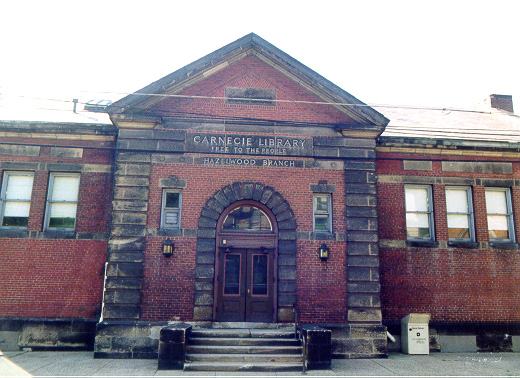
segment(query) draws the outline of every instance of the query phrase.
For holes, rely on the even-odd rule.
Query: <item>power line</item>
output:
[[[479,139],[486,140],[485,136],[505,138],[509,137],[513,138],[517,138],[520,134],[512,134],[511,130],[499,129],[486,130],[482,128],[483,133],[474,132],[478,129],[468,130],[428,129],[421,127],[416,127],[393,125],[387,127],[386,131],[389,133],[411,134],[415,135],[422,132],[429,134],[423,137],[430,138],[438,138],[455,136],[463,134],[470,135],[474,138],[481,136],[483,137]],[[135,107],[131,109],[137,112],[139,112],[162,116],[182,117],[194,119],[206,119],[218,121],[226,120],[248,122],[271,122],[280,124],[303,125],[311,124],[307,122],[272,120],[258,118],[211,114],[196,112],[186,112],[167,110],[153,110]],[[168,95],[146,94],[135,93],[129,95],[152,96],[183,98],[207,99],[226,100],[227,97],[175,95]],[[22,98],[45,101],[50,101],[74,104],[75,101],[52,98],[37,97],[22,95],[10,95]],[[388,105],[388,107],[430,110],[442,110],[444,115],[447,108],[427,108],[399,106]],[[337,103],[313,102],[308,102],[285,100],[277,100],[277,101],[323,105],[339,104]],[[40,110],[70,112],[72,109],[63,109],[44,107],[33,107],[34,110]],[[95,114],[89,111],[80,111],[78,114],[85,116]],[[459,111],[475,112],[485,114],[491,114],[491,112],[473,111],[459,109]],[[334,127],[333,123],[329,125],[317,124],[314,126]],[[366,104],[346,104],[353,106],[371,106]],[[122,92],[96,92],[102,93],[125,94]],[[76,103],[87,105],[91,102],[78,102]],[[10,106],[0,105],[0,107],[6,108]]]
[[[385,131],[389,133],[404,134],[429,133],[423,137],[431,138],[439,138],[445,134],[449,136],[454,135],[466,135],[498,137],[505,137],[518,138],[520,134],[512,134],[511,130],[501,129],[494,129],[490,130],[482,129],[483,133],[473,132],[470,130],[465,130],[429,129],[418,127],[418,128],[407,126],[387,126]],[[204,113],[172,111],[166,110],[151,110],[142,108],[134,108],[140,111],[157,114],[161,116],[192,117],[194,119],[207,119],[217,121],[227,120],[247,122],[271,122],[279,124],[302,125],[309,125],[309,122],[269,120],[257,118],[233,116],[228,116],[212,115]],[[35,107],[30,109],[38,110],[68,112],[72,113],[72,109],[67,109]],[[107,114],[102,112],[79,111],[77,114],[87,117],[96,114]],[[316,124],[315,126],[334,128],[335,126],[331,124],[324,125],[320,124]],[[55,100],[58,101],[72,103],[72,101],[64,100]],[[0,105],[0,108],[9,108],[9,106],[4,105]],[[479,129],[473,129],[474,132]],[[442,134],[437,136],[434,134]],[[487,138],[480,138],[484,140]]]
[[[345,106],[354,107],[394,108],[399,109],[431,110],[444,111],[465,112],[491,114],[489,111],[484,111],[464,109],[440,107],[427,107],[423,106],[401,105],[379,104],[368,104],[360,103],[356,104],[350,103],[313,101],[293,100],[269,99],[268,101],[283,103],[291,103],[309,105]],[[84,93],[119,94],[117,95],[134,96],[142,96],[166,98],[177,98],[200,99],[229,100],[230,98],[226,97],[216,96],[187,95],[173,94],[151,94],[135,92],[134,93],[120,92],[96,92],[84,91]],[[237,98],[233,97],[232,99],[239,101],[265,102],[267,99]]]
[[[338,102],[307,101],[299,100],[294,100],[270,99],[271,102],[308,105],[315,105],[355,107],[365,107],[380,108],[399,109],[422,110],[429,110],[447,112],[459,112],[485,114],[493,114],[489,111],[444,107],[403,105],[381,104],[370,103],[368,104],[361,103],[357,104]],[[124,92],[96,91],[82,91],[82,93],[112,94],[114,95],[135,96],[169,98],[219,100],[228,100],[231,99],[227,97],[215,96],[189,95],[173,94],[151,94],[135,92],[134,93]],[[24,95],[20,95],[6,94],[9,96],[37,100],[62,102],[71,104],[74,100],[68,100],[48,98],[36,97]],[[234,97],[233,100],[241,101],[260,102],[265,102],[267,99],[237,98]],[[87,105],[89,103],[78,101],[79,104]]]

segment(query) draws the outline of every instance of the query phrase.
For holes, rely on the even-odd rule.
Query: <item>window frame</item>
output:
[[[176,230],[180,230],[181,228],[182,201],[182,189],[167,189],[165,187],[162,191],[161,208],[160,229]],[[166,198],[168,193],[179,193],[179,208],[166,208]],[[177,211],[177,226],[168,226],[166,223],[166,211],[170,209],[170,211]]]
[[[55,172],[50,172],[49,177],[47,195],[46,202],[45,215],[44,230],[55,231],[75,231],[77,223],[78,216],[79,198],[79,192],[81,185],[81,173]],[[78,196],[76,201],[53,201],[51,200],[54,188],[54,182],[57,177],[78,177]],[[71,228],[67,227],[50,227],[49,225],[51,217],[52,207],[53,203],[76,204],[76,210],[74,220],[74,227]]]
[[[4,171],[2,177],[2,181],[0,191],[0,228],[5,229],[13,229],[24,230],[28,228],[28,226],[3,226],[3,223],[5,211],[5,204],[9,202],[18,202],[29,203],[29,214],[26,216],[29,222],[31,204],[32,200],[32,193],[34,186],[34,172],[26,171]],[[9,176],[29,176],[33,179],[30,192],[32,192],[28,200],[6,200],[6,196]]]
[[[468,186],[446,186],[445,189],[446,211],[446,221],[448,233],[448,241],[465,242],[473,242],[476,240],[475,237],[474,214],[473,201],[472,188]],[[468,220],[468,224],[469,238],[449,238],[449,224],[448,219],[450,215],[466,215]],[[456,212],[450,212],[448,206],[448,191],[466,191],[466,197],[468,212],[464,213]]]
[[[312,203],[313,215],[313,232],[318,233],[333,233],[332,226],[332,216],[333,218],[332,209],[332,193],[313,193]],[[316,215],[327,215],[327,230],[316,230]],[[327,211],[321,211],[317,210],[317,197],[328,197],[328,207]]]
[[[407,240],[412,241],[435,241],[436,239],[435,235],[434,216],[433,193],[432,185],[404,185],[405,204],[405,226],[406,236]],[[428,226],[430,233],[430,237],[412,237],[408,235],[408,231],[407,216],[408,213],[421,214],[428,214]],[[421,211],[409,211],[406,207],[406,189],[426,189],[427,193],[427,212]]]
[[[490,242],[515,242],[516,238],[515,237],[514,218],[512,200],[512,194],[510,188],[498,187],[486,187],[484,191],[485,196],[487,192],[501,192],[505,193],[506,204],[507,214],[499,213],[490,213],[487,205],[487,201],[485,197],[486,209],[486,218],[488,226],[488,235]],[[493,238],[489,237],[489,215],[498,215],[505,216],[507,222],[509,238]]]

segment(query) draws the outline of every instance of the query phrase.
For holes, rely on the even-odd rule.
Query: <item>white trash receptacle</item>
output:
[[[429,324],[430,314],[424,314],[412,313],[401,319],[401,348],[403,353],[410,354],[429,354]]]

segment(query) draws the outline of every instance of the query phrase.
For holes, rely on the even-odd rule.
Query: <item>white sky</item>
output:
[[[378,1],[308,1],[268,0],[246,1],[207,0],[161,1],[148,0],[134,1],[89,0],[47,1],[0,0],[0,96],[6,101],[12,94],[82,100],[109,98],[114,100],[123,96],[84,92],[132,92],[251,32],[255,33],[366,103],[471,108],[490,94],[511,94],[518,114],[520,109],[520,0]]]

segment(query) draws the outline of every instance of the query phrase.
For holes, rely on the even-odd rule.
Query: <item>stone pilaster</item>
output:
[[[151,158],[149,153],[120,152],[117,157],[115,168],[115,177],[114,196],[112,206],[111,232],[109,242],[105,283],[103,320],[138,320],[139,314],[145,244],[147,211],[148,207],[149,179],[151,167]]]

